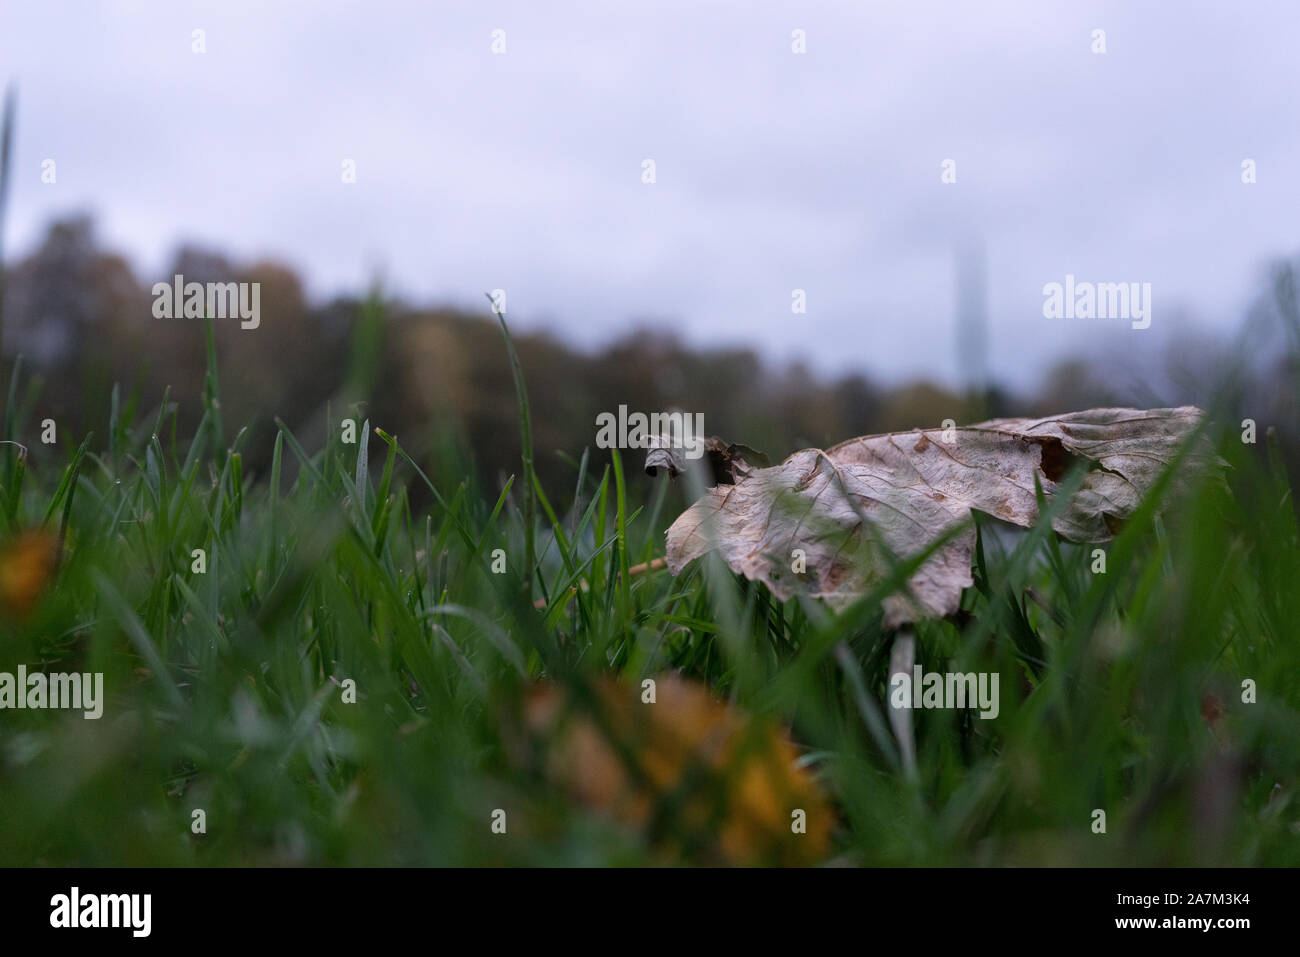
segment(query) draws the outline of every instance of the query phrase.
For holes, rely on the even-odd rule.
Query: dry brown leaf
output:
[[[1052,524],[1067,539],[1083,542],[1108,542],[1117,523],[1128,517],[1204,414],[1196,407],[1151,410],[1098,409],[1041,419],[1001,419],[953,429],[921,430],[855,438],[827,450],[805,449],[774,467],[754,470],[731,486],[712,488],[674,522],[667,534],[667,562],[674,576],[693,560],[716,548],[734,571],[764,583],[782,600],[799,593],[824,599],[840,609],[868,592],[889,570],[889,554],[903,559],[921,552],[951,530],[957,530],[908,580],[910,595],[892,595],[883,603],[887,628],[922,618],[955,613],[963,590],[970,585],[975,533],[970,517],[973,509],[1025,528],[1038,520],[1035,478],[1050,500],[1076,456],[1092,462],[1082,487]]]
[[[729,444],[714,435],[705,439],[702,447],[703,457],[713,484],[732,484],[743,479],[753,470],[770,466],[770,461],[766,455],[745,445],[733,443]],[[687,471],[691,460],[685,448],[668,437],[660,437],[651,439],[653,445],[647,456],[644,471],[653,478],[661,468],[666,470],[671,478],[676,478]]]
[[[547,776],[575,799],[637,829],[646,829],[665,807],[674,808],[661,836],[661,848],[680,853],[683,838],[704,845],[706,860],[731,864],[812,864],[826,857],[833,818],[827,800],[814,780],[796,764],[797,752],[787,737],[776,729],[756,726],[741,711],[714,700],[707,686],[670,675],[656,677],[656,702],[643,704],[641,688],[607,677],[592,684],[602,722],[571,708],[566,694],[554,685],[538,685],[528,697],[525,714],[528,729],[547,740]],[[792,812],[805,811],[806,833],[792,832]]]

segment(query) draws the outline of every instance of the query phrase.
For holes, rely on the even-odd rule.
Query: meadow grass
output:
[[[1106,574],[1093,574],[1091,548],[1059,542],[1046,524],[1010,537],[981,517],[975,581],[957,618],[917,626],[917,659],[926,669],[1000,673],[1001,714],[986,722],[965,711],[915,711],[915,773],[909,773],[885,715],[891,635],[880,627],[880,599],[916,565],[903,562],[876,592],[837,616],[816,601],[782,601],[709,560],[680,575],[632,569],[661,555],[677,496],[628,454],[598,468],[587,451],[573,463],[572,496],[549,498],[533,474],[524,372],[510,349],[522,411],[524,468],[493,496],[468,481],[439,488],[383,423],[358,422],[354,445],[331,414],[323,447],[309,450],[280,422],[268,474],[254,477],[243,466],[248,430],[224,434],[216,358],[209,331],[209,371],[200,396],[204,418],[192,437],[179,436],[173,401],[133,416],[115,392],[102,432],[60,439],[64,466],[30,473],[16,445],[4,445],[0,521],[5,537],[40,525],[62,536],[61,566],[30,618],[0,622],[0,670],[103,671],[108,699],[99,721],[60,711],[0,711],[0,864],[105,865],[383,864],[510,865],[638,864],[709,858],[661,851],[676,824],[669,807],[654,830],[630,829],[547,786],[541,766],[517,745],[518,712],[530,686],[545,677],[582,702],[592,676],[618,673],[633,682],[673,670],[707,683],[719,698],[789,733],[835,806],[829,862],[876,865],[1300,864],[1300,550],[1294,501],[1275,446],[1243,444],[1234,423],[1212,414],[1207,432],[1227,467],[1183,483],[1161,482],[1106,550]],[[32,444],[39,431],[13,372],[3,438]],[[509,810],[509,835],[491,833],[491,813]],[[192,833],[195,808],[206,814],[206,834]],[[1106,811],[1106,833],[1094,833],[1094,810]],[[1241,700],[1247,678],[1258,690],[1254,704]],[[357,703],[344,701],[345,681],[355,681]],[[195,573],[193,550],[203,549],[206,570]]]

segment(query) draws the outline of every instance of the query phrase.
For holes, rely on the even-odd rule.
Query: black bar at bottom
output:
[[[435,943],[452,931],[491,935],[494,944],[513,931],[536,943],[538,934],[638,927],[653,937],[710,924],[730,942],[784,927],[803,934],[836,925],[855,925],[865,941],[884,933],[918,934],[923,942],[1031,935],[1179,938],[1194,934],[1227,942],[1260,930],[1289,933],[1294,913],[1283,915],[1294,898],[1295,873],[1283,870],[811,870],[807,871],[587,870],[239,870],[8,869],[1,873],[0,909],[6,942],[75,936],[81,944],[100,941],[226,944],[279,938],[298,944],[376,943],[398,933]]]

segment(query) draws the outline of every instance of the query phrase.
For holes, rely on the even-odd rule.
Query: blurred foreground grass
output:
[[[1235,422],[1210,426],[1228,481],[1207,476],[1171,503],[1160,488],[1108,549],[1105,575],[1091,573],[1091,550],[1057,542],[1046,526],[1010,539],[982,520],[980,558],[958,622],[927,622],[917,629],[917,659],[926,669],[999,672],[1001,714],[986,722],[965,711],[914,711],[918,772],[907,776],[885,717],[890,636],[880,629],[878,595],[835,617],[817,602],[775,602],[764,589],[707,563],[675,579],[663,571],[628,572],[662,554],[666,488],[641,477],[641,461],[619,460],[599,474],[575,462],[572,498],[550,502],[526,465],[496,499],[464,485],[436,488],[381,423],[358,423],[353,445],[334,416],[323,448],[307,450],[281,425],[269,476],[243,472],[241,431],[227,446],[213,356],[197,435],[177,436],[171,402],[134,417],[117,400],[101,434],[59,438],[69,457],[61,474],[28,474],[18,446],[0,446],[0,531],[13,567],[18,533],[43,526],[61,546],[57,572],[23,558],[30,607],[0,608],[0,671],[104,672],[107,701],[99,721],[68,711],[0,710],[0,864],[148,865],[801,863],[1039,865],[1300,863],[1300,555],[1294,502],[1275,448],[1243,444]],[[628,706],[657,675],[670,730],[643,727]],[[5,412],[5,439],[34,444],[40,424],[25,419],[16,372]],[[720,727],[741,739],[726,755],[700,762],[698,744]],[[808,834],[789,834],[790,806],[809,814]],[[428,513],[413,511],[408,488],[435,502]],[[1095,809],[1106,811],[1106,833],[1093,833]],[[1244,680],[1258,688],[1255,703],[1242,702]],[[492,831],[496,811],[506,812],[506,834]],[[661,679],[671,671],[701,685]],[[191,831],[200,808],[207,832]]]

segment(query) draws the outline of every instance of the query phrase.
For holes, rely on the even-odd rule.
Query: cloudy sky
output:
[[[404,297],[483,307],[482,291],[503,287],[516,325],[552,326],[578,345],[598,345],[646,320],[674,327],[694,344],[752,344],[776,360],[801,357],[827,372],[859,367],[889,381],[916,374],[957,377],[957,249],[984,249],[991,372],[1014,383],[1032,384],[1050,360],[1077,349],[1109,348],[1140,355],[1199,326],[1230,331],[1256,293],[1267,260],[1300,251],[1300,66],[1295,48],[1300,9],[1292,0],[1233,2],[734,2],[486,2],[27,2],[0,0],[0,82],[19,84],[19,117],[6,249],[28,250],[55,214],[94,210],[104,240],[130,254],[143,279],[157,280],[177,242],[190,239],[246,257],[274,254],[301,269],[314,296],[359,289],[378,272]],[[1113,319],[1045,319],[1042,287],[1071,273],[1083,281],[1152,283],[1152,328]],[[806,289],[807,314],[791,313],[792,289]],[[40,182],[45,159],[55,159],[56,183]],[[1244,159],[1254,160],[1257,183],[1242,184]],[[956,183],[941,182],[944,160],[955,161]],[[343,161],[355,161],[356,183],[343,183]],[[793,30],[804,30],[806,53],[793,52]],[[202,29],[206,53],[193,53],[193,30]],[[643,183],[644,160],[654,160],[655,183]],[[504,31],[505,53],[493,53],[494,30]],[[1105,54],[1093,53],[1095,30],[1104,30]]]

